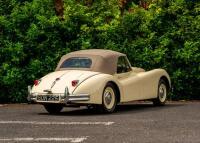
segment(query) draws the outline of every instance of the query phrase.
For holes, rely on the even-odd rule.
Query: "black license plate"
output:
[[[37,98],[38,101],[59,101],[59,96],[57,95],[38,95]]]

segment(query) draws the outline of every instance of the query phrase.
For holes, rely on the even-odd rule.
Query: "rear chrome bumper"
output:
[[[37,103],[60,103],[65,104],[78,102],[85,101],[89,101],[90,99],[90,95],[88,94],[76,94],[78,95],[70,94],[68,93],[68,89],[66,89],[64,95],[63,93],[59,93],[55,94],[55,93],[50,94],[46,93],[48,94],[44,93],[46,94],[42,93],[43,94],[37,93],[32,93],[31,88],[32,87],[28,86],[28,96],[27,98],[28,102]],[[59,97],[59,99],[55,101],[50,101],[38,100],[38,96],[44,96],[42,95],[47,96],[53,96],[51,97],[55,96]]]
[[[67,96],[65,100],[66,100],[66,102],[80,101],[89,101],[90,100],[90,96],[87,94],[79,94],[77,95],[71,95]]]

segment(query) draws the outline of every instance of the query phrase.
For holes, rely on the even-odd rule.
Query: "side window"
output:
[[[125,73],[131,71],[131,68],[125,56],[122,56],[118,58],[117,69],[117,73]]]

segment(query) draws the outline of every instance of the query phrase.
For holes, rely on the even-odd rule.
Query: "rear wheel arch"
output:
[[[167,89],[169,93],[170,87],[170,83],[167,77],[166,76],[162,76],[159,80],[160,82],[160,80],[164,80],[167,86]]]
[[[110,83],[114,85],[117,95],[117,103],[120,103],[121,99],[121,95],[120,90],[117,84],[113,81],[108,81],[107,84]]]

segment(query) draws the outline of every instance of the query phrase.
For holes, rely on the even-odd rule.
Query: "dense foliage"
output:
[[[128,3],[125,8],[122,16],[118,0],[97,0],[93,1],[87,0],[64,0],[64,17],[62,21],[56,16],[54,6],[53,0],[0,0],[0,94],[0,102],[25,102],[27,94],[27,85],[32,84],[34,79],[38,79],[54,69],[61,56],[71,51],[92,48],[102,48],[116,50],[127,54],[131,62],[132,66],[142,67],[148,70],[155,68],[165,68],[171,76],[173,89],[170,99],[200,99],[200,34],[200,3],[196,0],[155,0],[150,2],[147,10],[139,6],[136,0]]]

